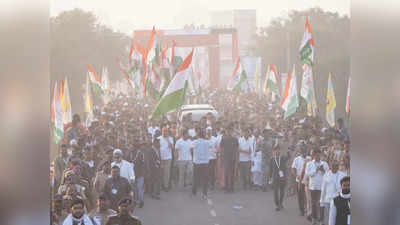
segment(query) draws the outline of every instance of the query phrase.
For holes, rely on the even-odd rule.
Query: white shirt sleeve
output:
[[[296,163],[297,165],[297,158],[298,160],[297,156],[293,161],[291,167],[292,168],[297,169]]]
[[[335,210],[337,210],[334,203],[334,200],[332,200],[330,204],[329,215],[329,224],[327,225],[335,225],[336,221],[336,217],[337,211]]]

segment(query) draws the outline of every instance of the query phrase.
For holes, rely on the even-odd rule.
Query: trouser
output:
[[[138,193],[134,195],[138,197],[135,197],[135,198],[137,201],[142,202],[144,201],[144,177],[137,177],[135,181],[136,187],[136,192]]]
[[[251,162],[249,161],[242,161],[240,162],[239,163],[240,175],[242,182],[243,187],[245,190],[249,186],[250,180],[250,172]]]
[[[208,185],[208,164],[194,164],[193,179],[192,193],[195,195],[197,193],[197,189],[198,187],[202,187],[203,195],[207,195]]]
[[[252,172],[252,174],[253,184],[259,186],[257,187],[261,187],[263,185],[262,178],[262,172],[256,171],[254,172]]]
[[[151,184],[150,187],[150,191],[152,196],[158,196],[160,195],[161,179],[160,173],[160,169],[153,169],[152,175],[150,179]]]
[[[168,189],[169,187],[170,174],[171,166],[171,160],[161,160],[162,180],[163,178],[162,183],[163,188]]]
[[[274,200],[275,204],[277,207],[281,205],[282,205],[284,197],[285,191],[286,182],[284,181],[280,181],[280,180],[278,181],[274,181],[277,182],[273,185],[274,195]]]
[[[190,184],[192,180],[193,170],[193,164],[191,161],[187,160],[183,160],[181,161],[177,161],[178,170],[179,176],[179,187],[185,187],[185,186]]]
[[[305,186],[305,190],[306,204],[306,208],[307,216],[311,216],[312,214],[312,209],[311,196],[311,192],[308,187],[309,186]]]
[[[234,170],[235,162],[231,160],[225,160],[224,163],[224,179],[225,189],[228,191],[233,191],[234,189]]]
[[[306,213],[305,212],[304,205],[305,207],[305,185],[301,183],[297,183],[297,194],[299,209],[302,214]]]
[[[263,160],[262,162],[263,172],[262,170],[263,176],[262,174],[263,178],[263,185],[266,190],[268,186],[269,187],[268,181],[269,171],[269,162],[266,161],[268,160]]]
[[[321,191],[319,190],[310,190],[311,194],[311,198],[312,212],[312,218],[316,220],[317,220],[320,212],[320,199]]]
[[[209,182],[211,187],[213,188],[215,187],[216,177],[216,164],[217,160],[215,159],[211,159],[209,162]]]
[[[324,222],[324,219],[326,223],[324,224],[328,224],[329,217],[330,203],[323,203],[323,208],[321,208],[321,213],[323,212],[322,216],[321,221]]]

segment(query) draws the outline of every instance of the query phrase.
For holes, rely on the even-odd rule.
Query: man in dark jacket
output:
[[[106,225],[141,225],[141,221],[137,218],[130,215],[129,210],[130,205],[132,204],[134,209],[135,204],[136,203],[129,198],[124,198],[119,201],[118,206],[118,214],[114,216],[110,216],[108,220],[105,224]]]
[[[350,223],[350,201],[351,197],[350,190],[350,177],[349,176],[342,178],[340,182],[341,186],[342,189],[339,195],[331,201],[330,210],[329,221],[329,225],[349,225]]]
[[[280,152],[280,147],[277,141],[274,145],[273,148],[273,156],[270,161],[269,176],[268,175],[269,184],[272,185],[274,192],[274,199],[276,207],[276,211],[283,209],[283,203],[285,188],[287,180],[287,163],[288,157],[286,156],[282,156]]]
[[[132,192],[132,188],[129,182],[126,178],[120,176],[120,169],[117,165],[113,165],[111,172],[111,176],[113,176],[107,180],[105,184],[103,192],[104,192],[107,197],[110,201],[111,206],[110,208],[114,210],[117,210],[118,205],[117,204],[120,200],[127,197],[131,197],[133,196]]]

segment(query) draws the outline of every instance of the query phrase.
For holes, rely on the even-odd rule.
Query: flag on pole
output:
[[[86,83],[85,98],[85,104],[86,122],[86,127],[89,127],[91,122],[92,120],[93,122],[93,106],[91,92],[90,78],[90,74],[88,74]]]
[[[57,145],[63,137],[64,136],[63,121],[63,116],[60,101],[59,91],[57,86],[57,82],[56,81],[53,93],[52,110],[52,121],[54,122],[53,127],[53,140]]]
[[[333,86],[332,82],[331,73],[329,73],[328,83],[327,96],[326,116],[326,119],[328,123],[331,127],[334,127],[335,125],[335,115],[336,101]]]
[[[312,75],[312,68],[306,64],[304,64],[303,67],[303,74],[301,86],[301,97],[302,97],[306,100],[307,104],[312,104],[313,92],[313,83],[311,73]]]
[[[303,63],[308,65],[311,66],[313,65],[314,57],[314,41],[312,35],[311,27],[309,23],[308,18],[306,18],[305,28],[305,32],[303,36],[303,37],[299,50],[300,55],[300,59]]]
[[[267,94],[272,93],[272,99],[274,103],[275,99],[275,98],[280,96],[278,87],[277,78],[277,70],[274,64],[273,64],[269,66],[268,67],[267,74],[265,80],[263,89],[263,93],[266,95],[269,95]]]
[[[242,67],[240,60],[240,57],[238,57],[235,66],[232,76],[232,78],[229,83],[228,88],[236,92],[238,92],[242,91],[243,87],[242,89],[243,84],[247,81],[247,75],[245,71]]]
[[[70,98],[68,80],[66,76],[65,79],[63,87],[63,99],[62,106],[61,106],[63,110],[63,123],[66,124],[72,122],[72,111],[71,102]]]
[[[90,82],[90,86],[91,86],[93,92],[98,96],[102,97],[104,95],[104,91],[102,86],[100,77],[96,74],[90,65],[88,65],[88,73]]]
[[[348,82],[347,92],[346,101],[346,109],[345,109],[347,114],[349,115],[350,113],[350,99],[351,83],[351,77],[349,77]]]
[[[170,67],[170,73],[171,77],[173,77],[183,61],[183,56],[180,50],[176,47],[176,43],[174,40],[173,43],[171,50]]]
[[[123,75],[124,75],[124,77],[128,82],[131,87],[134,88],[134,86],[126,70],[122,64],[118,56],[117,58],[117,62]]]
[[[186,94],[186,90],[188,86],[188,79],[190,75],[190,67],[192,59],[193,53],[193,49],[191,52],[185,59],[180,66],[165,92],[155,108],[152,114],[151,118],[156,118],[162,115],[179,107],[184,104]]]
[[[292,69],[291,73],[289,73],[287,78],[286,80],[284,92],[283,91],[282,103],[281,105],[285,112],[284,117],[284,119],[288,119],[287,118],[295,113],[299,105],[299,103],[297,91],[297,84],[295,70],[295,65],[293,65],[293,69]]]

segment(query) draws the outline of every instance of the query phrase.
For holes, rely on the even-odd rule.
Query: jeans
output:
[[[177,164],[179,172],[179,187],[183,187],[187,185],[191,184],[192,180],[193,172],[193,164],[191,161],[187,160],[183,160],[181,161],[177,161]]]
[[[194,178],[192,189],[193,196],[194,195],[196,195],[198,186],[199,187],[202,187],[203,195],[207,195],[208,187],[208,177],[209,173],[208,168],[208,164],[194,164],[193,178]]]
[[[161,160],[161,164],[162,176],[163,181],[162,184],[163,188],[168,189],[169,187],[170,174],[171,166],[171,160]]]
[[[250,172],[251,162],[249,161],[243,161],[239,162],[240,174],[240,175],[244,189],[247,189],[250,183]]]
[[[310,190],[311,194],[311,198],[312,212],[312,218],[316,220],[318,220],[318,217],[320,213],[320,200],[321,190]]]
[[[137,178],[136,179],[136,183],[135,181],[136,185],[137,195],[137,199],[139,202],[143,202],[144,200],[144,177],[139,177]]]

